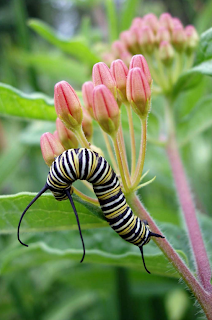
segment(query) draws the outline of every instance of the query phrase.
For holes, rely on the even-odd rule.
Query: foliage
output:
[[[127,314],[130,308],[134,313],[134,319],[153,319],[157,316],[152,310],[151,303],[161,304],[163,298],[166,310],[159,310],[165,319],[174,319],[171,312],[178,301],[187,301],[182,307],[182,314],[175,317],[180,320],[187,315],[187,319],[196,319],[196,310],[192,308],[189,296],[178,284],[179,275],[153,242],[144,248],[146,263],[153,274],[150,277],[142,272],[141,259],[138,249],[124,242],[107,226],[98,207],[86,204],[76,196],[74,200],[79,214],[87,249],[85,265],[78,265],[82,253],[74,215],[68,203],[58,203],[48,194],[43,196],[29,211],[21,229],[22,235],[29,248],[20,247],[15,235],[20,214],[35,194],[24,192],[39,190],[44,185],[48,169],[42,163],[39,147],[39,136],[46,130],[53,132],[56,115],[53,105],[51,77],[60,81],[62,74],[79,86],[89,78],[92,65],[100,60],[99,51],[96,45],[82,35],[69,39],[60,36],[44,22],[33,19],[28,22],[30,27],[50,44],[50,48],[40,43],[41,51],[36,49],[32,52],[26,52],[22,49],[15,49],[8,55],[9,63],[20,75],[20,82],[6,81],[15,86],[0,83],[0,108],[1,120],[8,143],[6,150],[0,154],[1,176],[0,186],[3,195],[0,198],[0,246],[1,250],[0,269],[2,276],[1,297],[1,319],[12,319],[17,312],[21,319],[87,319],[91,318],[108,319],[118,319],[120,312],[119,303]],[[212,71],[211,67],[212,49],[212,28],[202,34],[194,66],[179,78],[175,86],[174,102],[178,140],[194,194],[198,200],[199,219],[207,251],[211,250],[211,232],[212,224],[210,195],[210,186],[208,182],[212,177],[210,166],[212,155],[210,150],[212,118],[211,106],[212,98],[210,92]],[[181,216],[175,195],[168,163],[165,159],[165,152],[157,146],[157,137],[163,127],[162,116],[164,102],[163,97],[154,97],[148,124],[148,145],[145,169],[150,169],[150,177],[157,176],[156,181],[149,186],[139,191],[139,195],[173,246],[188,266],[194,271],[193,258],[189,246],[187,233],[181,224]],[[122,20],[114,27],[117,22],[114,15],[116,8],[112,8],[112,1],[107,1],[107,15],[111,29],[111,41],[116,39],[118,33],[128,27],[138,5],[138,1],[133,1],[132,6],[128,0],[122,10]],[[40,91],[50,94],[36,93],[24,93],[35,89],[28,90],[22,79],[22,66],[26,71],[30,68],[36,70],[39,88],[48,88]],[[132,289],[130,299],[132,305],[124,304],[118,292],[121,281],[130,286],[124,290],[126,297]],[[136,144],[139,145],[140,121],[135,117]],[[128,135],[127,114],[123,113],[123,129],[126,138]],[[94,140],[96,145],[102,146],[102,139],[95,128]],[[48,60],[46,55],[47,49],[55,47]],[[87,192],[83,185],[77,184],[82,192]],[[197,157],[198,161],[191,161],[190,155]],[[122,267],[128,268],[128,275],[124,273]],[[70,69],[66,71],[66,64],[70,63]],[[107,158],[107,149],[102,148]],[[131,148],[127,147],[128,158]],[[45,78],[50,82],[46,87]],[[57,67],[62,59],[61,68]],[[138,293],[143,297],[138,300]],[[206,174],[203,168],[208,168]],[[206,210],[208,215],[202,214]]]

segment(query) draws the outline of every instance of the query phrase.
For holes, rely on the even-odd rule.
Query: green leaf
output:
[[[0,187],[5,181],[5,180],[10,178],[10,175],[17,166],[17,164],[22,158],[27,151],[27,147],[19,144],[16,142],[8,147],[4,153],[0,156],[0,164],[1,172]]]
[[[59,202],[55,200],[53,196],[49,194],[44,194],[41,198],[34,203],[25,216],[22,223],[21,232],[66,230],[74,230],[78,229],[75,216],[71,206],[70,202],[66,201]],[[0,233],[4,234],[16,232],[19,220],[23,211],[34,197],[37,194],[25,193],[18,193],[20,194],[9,196],[0,196],[0,206],[1,210],[0,217]],[[82,200],[74,194],[73,198],[76,204],[77,211],[80,216],[80,222],[82,229],[89,228],[99,227],[107,225],[104,219],[101,209],[97,206],[88,203]]]
[[[28,249],[22,246],[16,241],[1,254],[0,262],[0,270],[2,274],[19,270],[43,264],[47,262],[62,260],[62,261],[69,260],[72,265],[74,261],[79,262],[82,256],[82,246],[79,237],[78,231],[62,232],[57,232],[45,233],[28,236],[27,242],[29,245]],[[128,243],[122,239],[110,228],[102,228],[91,230],[83,230],[83,234],[86,250],[85,263],[97,263],[105,265],[122,266],[139,270],[145,273],[140,252],[136,246]],[[147,266],[151,273],[175,278],[179,276],[152,240],[144,249],[145,261]],[[165,236],[172,241],[173,246],[177,248],[181,257],[188,262],[187,256],[189,253],[188,241],[185,240],[185,232],[179,228],[164,223],[163,227],[166,231]]]
[[[81,63],[75,60],[60,52],[50,52],[47,56],[46,52],[32,52],[28,53],[20,50],[13,50],[11,56],[12,61],[22,67],[33,67],[38,73],[40,75],[48,77],[51,77],[51,81],[57,82],[59,78],[59,80],[63,80],[80,85],[88,79],[88,75],[90,74],[90,70],[86,66],[82,67]]]
[[[53,100],[43,94],[40,93],[26,94],[16,89],[11,86],[1,83],[0,84],[0,114],[6,116],[12,116],[19,117],[23,119],[36,119],[41,120],[56,121],[56,113],[54,107]]]
[[[195,86],[201,81],[202,77],[202,75],[205,75],[212,76],[212,60],[208,60],[199,64],[182,74],[175,85],[173,91],[175,96],[176,96],[181,92],[189,89]]]
[[[177,126],[178,140],[180,146],[184,145],[190,141],[198,134],[206,130],[210,127],[212,126],[212,95],[207,95],[209,96],[204,97],[198,101],[198,102],[194,108],[183,120],[184,121],[179,122]]]
[[[133,19],[137,13],[138,5],[141,4],[142,1],[134,0],[128,0],[124,2],[122,6],[121,19],[121,30],[119,31],[127,30],[130,26]]]
[[[105,2],[106,10],[108,25],[108,31],[110,43],[113,41],[118,39],[118,34],[117,17],[116,8],[115,4],[117,4],[112,0],[106,0]]]
[[[200,42],[199,42],[197,54],[196,59],[196,64],[202,63],[201,62],[212,58],[212,28],[208,29],[208,30],[201,34],[200,38]]]
[[[100,61],[99,57],[94,53],[92,51],[85,43],[86,39],[68,39],[60,35],[57,35],[53,29],[43,22],[37,19],[30,19],[28,23],[31,28],[50,43],[59,48],[63,51],[75,57],[84,63],[88,64],[91,67],[96,63]]]

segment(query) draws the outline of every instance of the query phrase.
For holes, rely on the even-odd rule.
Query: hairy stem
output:
[[[90,145],[86,138],[84,133],[82,129],[82,127],[80,127],[80,129],[72,132],[76,133],[75,134],[78,140],[82,147],[90,149]]]
[[[114,154],[110,143],[109,138],[107,134],[107,133],[102,130],[102,133],[104,138],[108,153],[110,157],[113,167],[113,169],[117,172],[115,173],[119,174],[119,171],[116,160],[114,156]]]
[[[183,215],[186,225],[192,250],[196,266],[198,277],[202,285],[207,291],[212,293],[212,287],[210,283],[211,277],[211,271],[209,261],[206,250],[204,244],[201,232],[197,219],[195,207],[193,200],[191,191],[186,176],[179,152],[176,139],[175,128],[172,111],[168,105],[166,111],[168,123],[169,128],[168,129],[169,134],[167,146],[166,150],[172,171],[173,176],[175,183],[176,189]]]
[[[99,203],[97,199],[92,198],[88,196],[87,196],[74,187],[72,187],[74,191],[74,193],[84,200],[95,205],[99,205]]]
[[[144,164],[146,152],[147,134],[147,119],[143,119],[145,120],[141,120],[142,125],[141,140],[140,150],[139,155],[138,162],[135,174],[133,178],[133,188],[135,188],[139,183],[142,175]]]
[[[131,147],[131,176],[133,176],[135,172],[136,164],[136,153],[135,140],[135,136],[134,132],[133,123],[132,111],[131,107],[129,103],[125,103],[126,109],[127,107],[127,112],[129,124],[130,137]]]
[[[130,182],[127,178],[125,173],[123,161],[124,157],[122,147],[119,139],[118,138],[118,134],[117,137],[113,137],[113,139],[114,147],[118,164],[119,170],[121,177],[124,189],[125,192],[129,192],[129,188]]]
[[[208,320],[212,320],[212,303],[211,305],[212,297],[212,293],[205,291],[203,287],[194,276],[180,257],[168,241],[167,239],[153,238],[154,241],[162,251],[167,258],[172,264],[178,272],[198,300],[206,315]],[[139,219],[144,219],[148,221],[151,231],[155,233],[161,234],[161,230],[157,226],[154,221],[151,217],[138,198],[135,194],[131,194],[127,196],[127,201],[130,206],[135,214],[141,218]]]

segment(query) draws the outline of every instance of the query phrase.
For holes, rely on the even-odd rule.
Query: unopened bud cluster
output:
[[[46,132],[41,138],[41,147],[44,159],[49,166],[57,155],[66,149],[78,147],[78,140],[82,143],[82,130],[86,139],[91,143],[93,132],[92,119],[96,120],[102,129],[113,138],[116,138],[120,123],[120,107],[123,102],[131,106],[141,119],[145,119],[147,117],[150,107],[151,88],[152,80],[148,65],[143,55],[135,55],[129,62],[129,69],[123,61],[119,59],[112,61],[110,68],[104,62],[99,62],[93,66],[92,77],[92,81],[85,82],[82,87],[83,108],[75,90],[66,81],[62,81],[56,84],[54,94],[55,107],[57,115],[56,125],[57,131],[52,135]],[[55,142],[51,145],[51,141]]]
[[[161,86],[161,65],[169,68],[172,64],[177,69],[177,73],[181,73],[192,65],[192,56],[198,44],[199,38],[198,34],[194,26],[190,25],[184,27],[181,21],[177,18],[173,17],[168,13],[163,13],[158,19],[154,14],[150,13],[142,17],[138,17],[133,20],[129,29],[120,34],[119,40],[113,42],[111,47],[110,60],[106,60],[109,56],[108,54],[104,54],[105,61],[106,63],[110,62],[112,58],[115,59],[120,58],[129,66],[132,55],[139,54],[143,54],[147,60],[150,68],[151,69],[154,82],[159,86]],[[173,82],[177,81],[176,77],[173,77]],[[163,86],[163,89],[167,88],[169,86]],[[179,64],[179,59],[183,60]],[[154,77],[154,73],[159,75]],[[180,54],[180,58],[176,56]],[[172,72],[175,72],[174,67]],[[189,63],[186,61],[190,59]]]

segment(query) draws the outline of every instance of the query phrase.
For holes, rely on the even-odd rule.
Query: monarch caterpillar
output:
[[[70,149],[64,152],[55,159],[50,168],[46,184],[30,203],[23,212],[19,222],[17,234],[19,242],[25,246],[29,246],[20,241],[19,232],[20,226],[24,215],[31,205],[48,189],[52,192],[56,200],[64,200],[69,199],[73,208],[77,221],[78,226],[83,248],[83,255],[81,261],[83,261],[85,254],[85,248],[79,221],[77,212],[71,195],[73,192],[72,183],[77,180],[86,180],[93,184],[93,189],[99,201],[102,210],[107,221],[114,230],[125,240],[139,247],[142,257],[144,267],[149,274],[145,264],[143,252],[143,246],[149,242],[152,236],[157,237],[164,238],[163,236],[151,232],[147,220],[141,220],[136,216],[133,213],[131,209],[126,202],[126,200],[121,188],[119,180],[112,168],[106,160],[97,153],[89,149],[81,148],[78,149]]]

